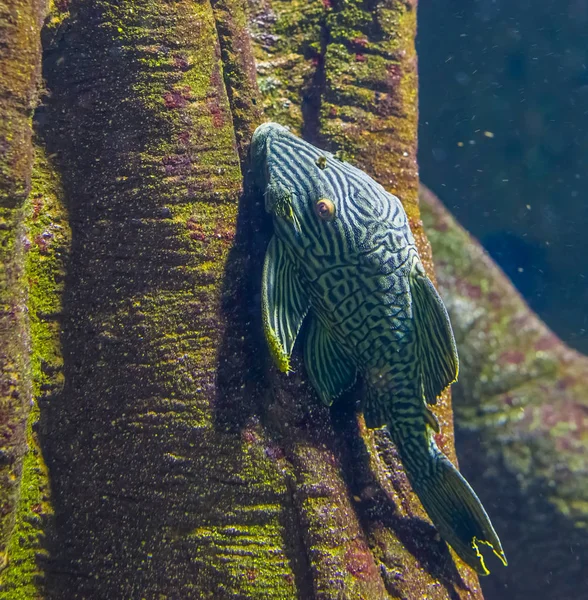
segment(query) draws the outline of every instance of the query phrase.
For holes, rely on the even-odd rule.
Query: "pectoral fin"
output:
[[[331,405],[334,400],[353,385],[356,378],[356,368],[343,348],[336,343],[316,318],[312,318],[310,323],[305,345],[304,356],[306,369],[314,387],[324,404]]]
[[[458,356],[451,326],[447,311],[438,293],[428,278],[413,272],[410,277],[410,284],[413,303],[413,317],[417,332],[418,346],[422,375],[424,395],[427,402],[433,404],[444,389],[456,380],[458,375]]]
[[[309,307],[309,298],[299,278],[292,260],[288,256],[283,244],[277,237],[273,236],[266,253],[262,279],[262,310],[264,331],[271,354],[281,371],[286,372],[290,371],[290,358],[296,338]]]

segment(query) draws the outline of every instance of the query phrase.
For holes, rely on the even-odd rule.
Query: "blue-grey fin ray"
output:
[[[310,300],[298,275],[295,265],[289,257],[283,242],[274,235],[270,242],[266,253],[262,278],[262,310],[264,331],[271,354],[280,370],[287,373],[290,369],[290,357],[299,331],[310,305]]]
[[[354,384],[357,374],[357,370],[341,345],[336,343],[316,318],[311,316],[305,341],[304,356],[305,366],[310,379],[322,402],[330,407],[333,401]]]
[[[428,277],[417,274],[413,271],[409,277],[413,311],[413,317],[417,336],[418,352],[421,367],[423,391],[426,402],[430,404],[435,404],[437,398],[449,385],[457,380],[458,374],[458,358],[456,346],[447,311],[437,291]]]
[[[449,543],[461,558],[481,575],[485,575],[489,573],[480,550],[485,546],[490,548],[506,567],[507,560],[499,538],[484,508],[476,494],[469,484],[445,455],[439,450],[431,436],[431,432],[415,426],[409,421],[404,428],[390,424],[389,429],[393,440],[398,450],[410,483],[426,511],[443,538]],[[400,431],[411,432],[408,436]]]

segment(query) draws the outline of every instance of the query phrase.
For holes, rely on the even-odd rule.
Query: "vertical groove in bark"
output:
[[[0,4],[0,571],[6,564],[6,548],[14,523],[23,457],[26,448],[25,425],[31,396],[28,352],[28,325],[26,317],[26,295],[23,277],[22,206],[30,187],[32,153],[31,132],[31,118],[37,95],[37,85],[40,61],[40,45],[39,34],[44,8],[44,1],[3,0]]]
[[[246,159],[249,142],[255,129],[261,123],[261,108],[259,104],[259,93],[257,87],[255,68],[251,47],[251,43],[247,27],[247,0],[212,0],[220,46],[224,78],[231,109],[237,143],[242,164]]]
[[[320,90],[315,89],[321,62],[321,55],[324,51],[324,35],[325,11],[323,0],[292,1],[286,0],[249,0],[250,10],[250,29],[264,117],[290,127],[300,133],[308,119],[307,129],[316,131],[318,114],[311,114],[311,108],[320,106]]]
[[[54,13],[47,31],[45,73],[50,94],[40,133],[60,170],[70,217],[72,244],[63,302],[64,389],[41,407],[39,437],[50,471],[54,516],[47,529],[46,554],[38,558],[45,573],[44,594],[54,598],[227,597],[294,597],[296,588],[289,558],[284,551],[288,493],[280,466],[266,452],[264,435],[252,417],[236,432],[222,402],[239,402],[244,389],[256,393],[243,372],[232,378],[224,377],[237,359],[218,350],[225,339],[227,348],[242,347],[238,331],[226,330],[232,314],[220,307],[241,307],[234,282],[223,280],[223,269],[233,241],[241,179],[232,118],[224,83],[214,13],[208,2],[140,0],[122,4],[105,1],[72,3],[71,15]],[[255,395],[245,399],[255,407]]]
[[[419,217],[417,196],[418,176],[416,163],[417,81],[415,48],[416,3],[396,1],[324,0],[306,3],[259,0],[252,0],[251,26],[263,105],[269,117],[311,137],[311,141],[341,153],[373,175],[403,201],[428,272],[433,276],[430,250]],[[363,576],[373,585],[384,586],[377,597],[412,598],[481,598],[479,583],[474,572],[449,553],[444,542],[439,542],[409,484],[387,435],[366,430],[361,417],[357,423],[349,408],[334,407],[336,435],[332,431],[329,416],[318,404],[314,395],[291,383],[285,386],[282,378],[276,404],[270,408],[280,416],[275,419],[290,432],[295,431],[296,421],[285,417],[286,404],[299,420],[310,419],[317,427],[316,438],[292,437],[288,453],[300,482],[312,474],[319,489],[322,475],[319,460],[333,463],[346,485],[346,497],[337,494],[334,478],[323,486],[324,509],[313,513],[310,504],[301,504],[301,520],[309,525],[314,518],[324,535],[312,538],[309,526],[304,539],[313,575],[315,593],[335,593],[339,581],[322,561],[326,558],[353,579]],[[349,513],[359,550],[340,534],[338,542],[345,548],[345,559],[337,563],[338,556],[328,556],[330,521],[327,505]],[[444,431],[438,442],[454,458],[451,408],[448,393],[439,404],[437,413]],[[312,116],[309,104],[302,100],[309,85],[321,81],[313,107],[320,113]],[[310,449],[314,452],[312,461],[300,457]],[[350,591],[350,598],[361,597],[360,590]],[[354,393],[338,404],[352,401]]]
[[[317,36],[310,45],[311,51],[305,50],[306,57],[311,59],[313,70],[312,75],[301,90],[300,106],[302,117],[301,135],[311,143],[321,145],[321,126],[320,117],[327,85],[326,64],[326,54],[330,38],[330,33],[327,23],[327,13],[324,9],[324,2],[322,12],[313,16],[317,22],[314,36]]]

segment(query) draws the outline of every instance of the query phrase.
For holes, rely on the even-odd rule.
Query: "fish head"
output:
[[[349,164],[297,137],[286,128],[276,123],[266,123],[257,128],[253,136],[250,151],[252,170],[258,186],[264,191],[266,211],[273,216],[275,233],[295,252],[311,246],[318,252],[336,254],[341,257],[363,251],[376,236],[372,235],[375,230],[389,227],[391,218],[395,225],[406,225],[406,217],[399,200],[387,192],[369,176]]]

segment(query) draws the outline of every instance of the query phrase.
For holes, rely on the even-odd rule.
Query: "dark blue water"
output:
[[[588,0],[453,0],[449,2],[422,2],[419,7],[420,143],[419,161],[422,181],[437,193],[460,222],[482,242],[534,309],[561,338],[578,349],[588,353],[588,99]]]

